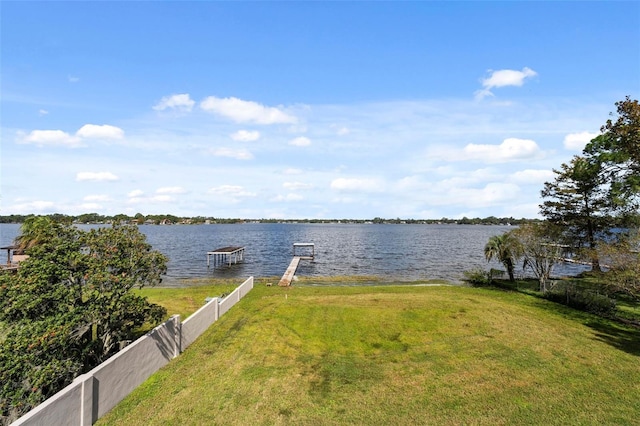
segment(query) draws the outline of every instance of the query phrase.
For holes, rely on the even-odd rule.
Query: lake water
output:
[[[315,243],[315,261],[301,261],[296,276],[380,276],[386,281],[412,281],[430,279],[443,279],[458,283],[463,277],[463,272],[475,268],[502,267],[495,263],[487,264],[483,252],[484,246],[491,236],[503,233],[514,228],[506,226],[459,225],[360,224],[246,224],[180,225],[167,226],[145,225],[138,226],[150,244],[169,258],[167,276],[162,283],[169,286],[182,285],[181,278],[213,277],[234,278],[282,276],[291,260],[294,243]],[[208,268],[206,253],[225,246],[246,246],[244,261],[230,267]],[[9,245],[19,233],[19,225],[0,223],[0,245]],[[566,264],[555,268],[556,275],[571,275],[580,272],[584,267]]]

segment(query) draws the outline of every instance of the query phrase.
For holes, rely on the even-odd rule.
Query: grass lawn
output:
[[[207,297],[218,297],[228,294],[241,284],[243,280],[219,279],[190,279],[183,282],[189,287],[147,287],[136,291],[140,294],[146,296],[149,301],[164,306],[167,310],[167,318],[178,313],[183,321],[198,309],[203,306]]]
[[[367,286],[355,287],[321,286],[267,287],[258,280],[255,288],[176,359],[145,382],[97,424],[104,425],[315,424],[467,424],[490,425],[536,424],[637,424],[640,414],[640,331],[528,295],[491,289],[438,286]],[[220,286],[183,289],[144,289],[159,292],[149,297],[157,303],[187,293],[199,308],[205,296],[215,296]],[[171,298],[166,291],[177,291]]]

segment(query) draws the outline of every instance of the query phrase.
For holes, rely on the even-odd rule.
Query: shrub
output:
[[[472,286],[477,287],[489,286],[492,280],[491,278],[491,274],[479,267],[463,272],[464,277],[464,281],[468,283]]]
[[[564,291],[549,291],[545,293],[543,297],[554,302],[563,304],[573,308],[603,316],[610,316],[615,314],[617,309],[617,304],[616,300],[604,295],[588,291],[581,291],[571,287],[567,287]]]

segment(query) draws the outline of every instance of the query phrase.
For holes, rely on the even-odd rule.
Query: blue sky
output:
[[[54,213],[147,214],[256,218],[448,218],[498,216],[537,217],[543,183],[554,178],[551,170],[580,152],[585,143],[597,134],[619,100],[640,95],[640,2],[5,2],[0,3],[1,35],[1,195],[0,214]]]

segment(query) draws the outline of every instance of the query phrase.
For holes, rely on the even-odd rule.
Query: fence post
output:
[[[93,375],[89,374],[85,374],[79,377],[81,381],[81,402],[80,425],[83,426],[91,426],[98,418],[97,414],[98,410],[96,402],[98,400],[97,396],[98,390],[95,385],[96,385]]]
[[[176,358],[182,352],[181,343],[182,338],[181,333],[182,324],[180,320],[180,315],[176,314],[171,317],[173,325],[174,353],[173,358]]]

